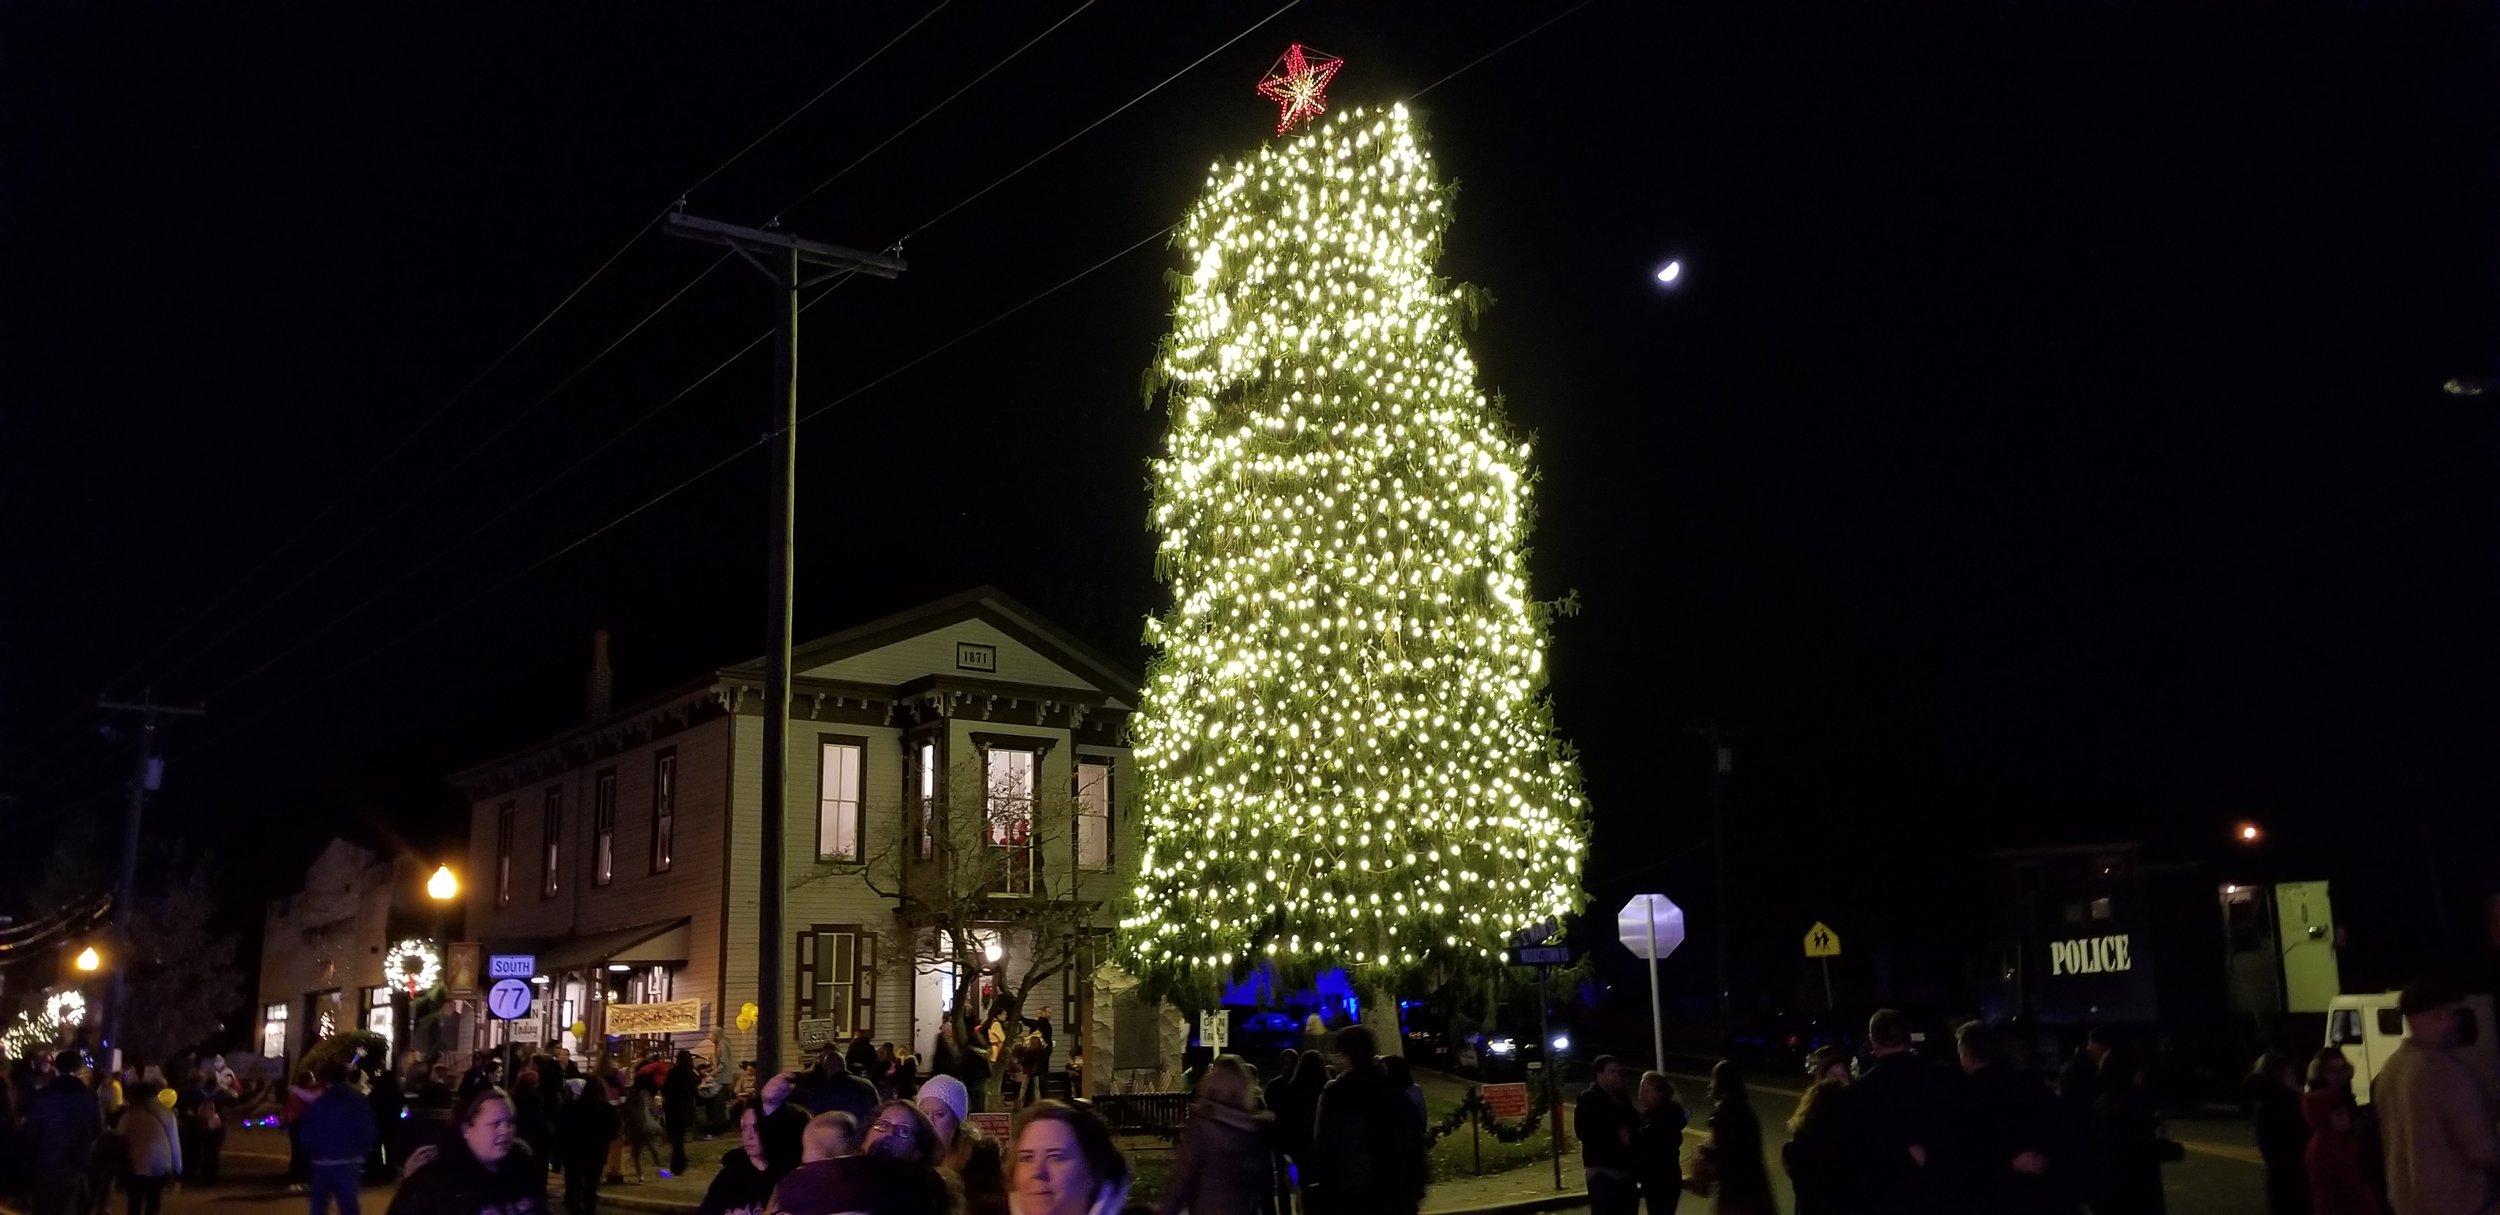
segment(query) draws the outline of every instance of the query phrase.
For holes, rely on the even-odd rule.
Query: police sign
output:
[[[2051,976],[2126,972],[2132,969],[2128,934],[2050,942]]]

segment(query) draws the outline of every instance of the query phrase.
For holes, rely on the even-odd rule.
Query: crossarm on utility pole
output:
[[[667,216],[663,227],[670,235],[723,245],[746,254],[759,269],[789,261],[789,254],[795,254],[797,263],[890,279],[898,277],[908,266],[902,259],[806,239],[773,230],[746,228],[674,212]],[[779,279],[771,269],[765,273]]]

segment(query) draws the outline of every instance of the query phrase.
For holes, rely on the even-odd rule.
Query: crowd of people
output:
[[[2162,1166],[2184,1159],[2184,1146],[2168,1137],[2147,1084],[2146,1059],[2108,1029],[2096,1029],[2053,1079],[2018,1068],[1995,1030],[1974,1021],[1955,1034],[1953,1066],[1919,1056],[1902,1015],[1887,1009],[1870,1018],[1863,1061],[1827,1047],[1814,1053],[1777,1162],[1789,1181],[1798,1215],[2167,1215]],[[2399,1001],[2407,1036],[2378,1077],[2367,1106],[2354,1093],[2354,1070],[2338,1048],[2325,1046],[2303,1064],[2274,1053],[2262,1058],[2250,1082],[2268,1215],[2495,1215],[2500,1205],[2500,1097],[2458,1055],[2463,1017],[2459,997],[2433,985],[2415,985]],[[1629,1093],[1627,1069],[1602,1056],[1574,1114],[1593,1215],[1671,1212],[1686,1194],[1706,1195],[1713,1215],[1777,1215],[1771,1164],[1741,1073],[1723,1061],[1711,1073],[1706,1134],[1689,1154],[1678,1151],[1688,1120],[1667,1077],[1652,1071]]]
[[[284,1090],[290,1181],[316,1215],[358,1215],[360,1184],[399,1178],[387,1215],[548,1215],[550,1178],[561,1178],[565,1215],[596,1215],[602,1186],[688,1172],[687,1139],[700,1128],[734,1129],[737,1143],[710,1177],[698,1215],[1295,1215],[1413,1215],[1427,1190],[1425,1101],[1401,1058],[1380,1058],[1369,1028],[1352,1025],[1280,1057],[1274,1077],[1229,1054],[1201,1069],[1159,1204],[1131,1202],[1128,1161],[1091,1107],[1037,1096],[1049,1031],[1024,1023],[1030,1049],[1002,1025],[948,1026],[924,1076],[913,1054],[860,1036],[823,1049],[814,1067],[757,1080],[751,1062],[725,1080],[685,1050],[630,1062],[536,1054],[504,1076],[489,1057],[459,1075],[415,1057],[399,1070],[329,1064]],[[1668,1077],[1600,1056],[1572,1117],[1594,1215],[1668,1212],[1695,1194],[1717,1215],[1777,1215],[1772,1168],[1785,1172],[1799,1215],[2166,1215],[2162,1167],[2185,1154],[2166,1134],[2146,1085],[2146,1061],[2116,1034],[2098,1029],[2054,1077],[2019,1069],[1992,1028],[1973,1022],[1954,1035],[1954,1066],[1920,1056],[1901,1014],[1882,1010],[1868,1022],[1865,1058],[1817,1050],[1775,1161],[1740,1070],[1722,1061],[1711,1072],[1698,1143],[1684,1151],[1690,1115]],[[2360,1104],[2351,1067],[2332,1046],[2305,1061],[2268,1054],[2249,1081],[2269,1215],[2491,1215],[2500,1210],[2500,1106],[2456,1051],[2465,1021],[2453,993],[2417,984],[2399,1001],[2408,1034]],[[216,1184],[226,1127],[241,1097],[231,1073],[205,1066],[176,1086],[151,1067],[101,1074],[76,1051],[14,1068],[0,1135],[10,1192],[25,1194],[30,1215],[104,1215],[117,1189],[129,1215],[158,1215],[170,1183]],[[1022,1111],[1011,1145],[994,1141],[975,1124],[995,1074],[997,1099]],[[1012,1061],[994,1073],[984,1039]]]
[[[177,1183],[214,1185],[221,1173],[227,1122],[243,1097],[238,1079],[215,1058],[169,1072],[153,1066],[133,1066],[118,1073],[93,1066],[84,1054],[74,1050],[47,1057],[14,1061],[6,1090],[0,1090],[0,1193],[24,1196],[31,1215],[105,1215],[117,1192],[125,1198],[127,1215],[158,1215],[167,1188]]]

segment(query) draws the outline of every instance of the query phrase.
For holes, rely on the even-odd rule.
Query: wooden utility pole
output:
[[[118,1072],[122,1022],[125,1008],[127,976],[137,954],[130,923],[135,912],[134,892],[138,849],[146,794],[161,782],[154,742],[158,717],[205,717],[205,708],[165,706],[153,702],[152,691],[146,691],[139,703],[100,701],[98,706],[109,711],[138,713],[141,722],[137,762],[129,785],[124,835],[112,912],[117,942],[101,1029],[101,1040],[108,1052],[108,1064]]]
[[[773,427],[775,485],[769,523],[761,828],[759,838],[756,1064],[759,1079],[778,1073],[782,1037],[781,961],[793,952],[783,938],[783,860],[788,787],[796,471],[798,295],[803,288],[854,273],[894,279],[906,268],[902,259],[806,240],[777,231],[739,227],[671,212],[664,223],[670,235],[724,245],[762,272],[775,288],[777,396]]]

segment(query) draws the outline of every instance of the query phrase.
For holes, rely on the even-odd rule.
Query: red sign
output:
[[[1478,1091],[1489,1113],[1496,1118],[1514,1119],[1527,1117],[1531,1107],[1527,1087],[1523,1082],[1483,1085]]]
[[[1010,1142],[1012,1132],[1011,1115],[1004,1112],[976,1112],[967,1114],[965,1121],[990,1139],[1002,1145],[1002,1150],[1006,1150]]]

